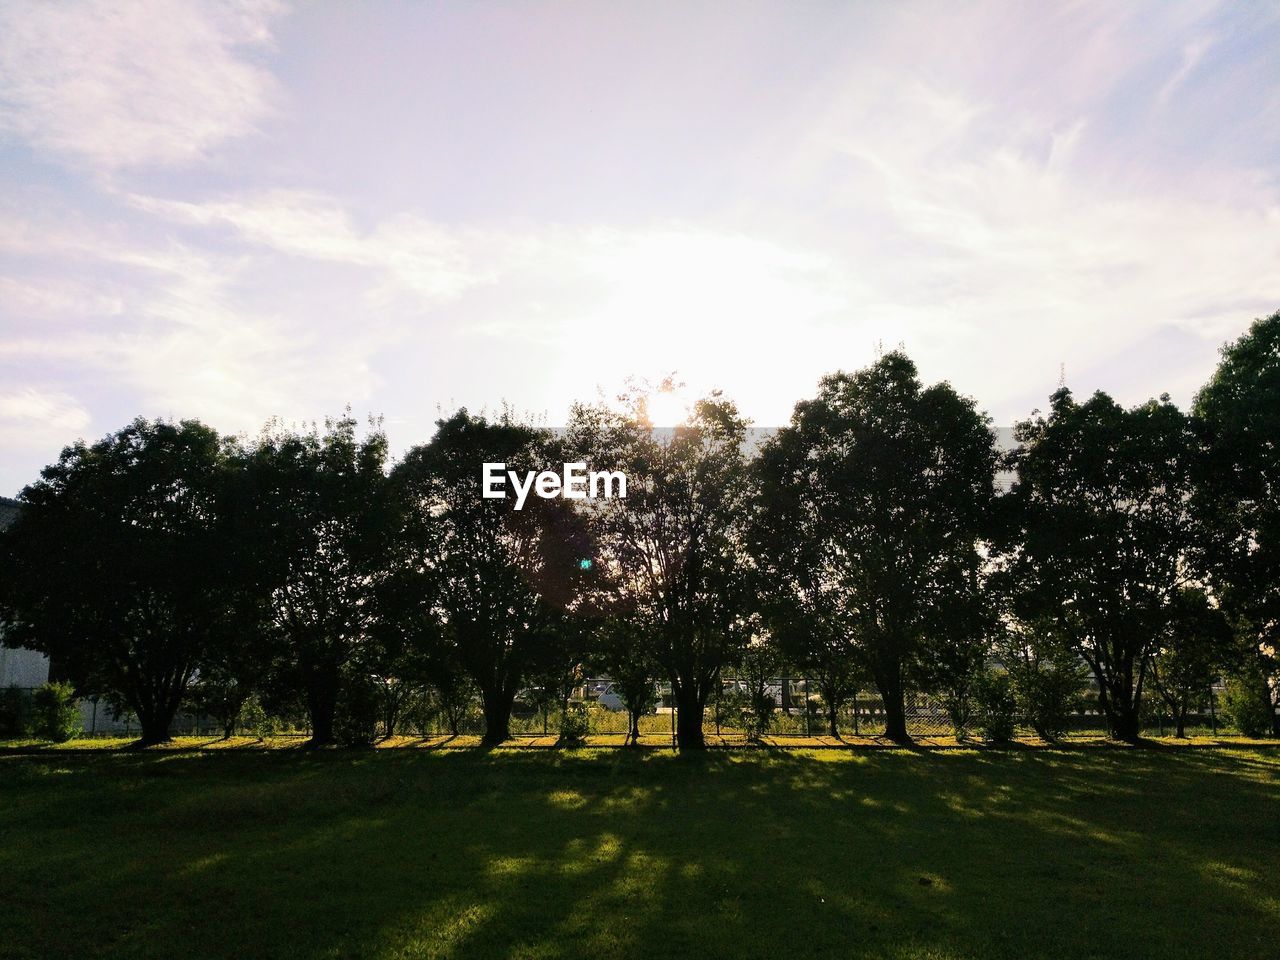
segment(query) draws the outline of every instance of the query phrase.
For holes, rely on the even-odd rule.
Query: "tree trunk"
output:
[[[640,715],[638,711],[628,711],[629,715],[629,728],[628,735],[624,742],[628,745],[633,746],[638,745],[639,734],[639,717]]]
[[[830,699],[828,699],[828,711],[829,733],[832,738],[839,738],[838,725],[838,709],[835,703]]]
[[[902,681],[900,664],[894,664],[874,671],[874,678],[883,701],[885,713],[885,737],[895,743],[910,744],[912,740],[907,730],[905,706],[905,686]]]
[[[338,687],[337,669],[320,667],[310,670],[307,682],[307,707],[311,725],[312,736],[309,742],[309,746],[325,746],[334,743],[334,723],[336,710]]]
[[[1141,725],[1137,705],[1130,701],[1118,702],[1114,696],[1110,699],[1111,707],[1111,721],[1114,738],[1127,743],[1135,743],[1140,739]]]
[[[904,698],[900,690],[893,698],[885,697],[885,737],[895,743],[910,744],[912,740],[907,730]]]
[[[165,743],[171,741],[170,728],[176,710],[166,710],[161,708],[137,710],[141,731],[140,738],[137,745],[145,747]]]
[[[482,691],[483,710],[485,730],[481,743],[486,746],[495,746],[510,739],[510,719],[514,698],[514,691],[507,691],[499,687],[491,687]]]
[[[687,685],[680,685],[676,689],[677,723],[677,744],[680,750],[698,750],[705,749],[706,745],[702,726],[704,703]]]

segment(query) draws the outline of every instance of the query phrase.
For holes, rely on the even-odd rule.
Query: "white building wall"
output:
[[[47,682],[49,675],[49,660],[44,654],[23,648],[12,649],[0,646],[0,687],[16,686],[27,688],[38,687]]]

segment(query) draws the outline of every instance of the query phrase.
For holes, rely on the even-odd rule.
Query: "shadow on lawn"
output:
[[[772,749],[685,755],[614,750],[590,754],[532,751],[163,754],[0,760],[0,777],[21,764],[22,790],[7,789],[6,826],[36,831],[45,842],[9,845],[0,858],[10,898],[44,877],[46,892],[26,901],[20,929],[35,956],[89,951],[98,956],[158,955],[177,942],[189,956],[605,957],[1046,956],[1258,956],[1280,913],[1267,885],[1280,849],[1276,761],[1248,752],[1066,750],[812,754]],[[121,897],[74,909],[82,875],[108,870]]]

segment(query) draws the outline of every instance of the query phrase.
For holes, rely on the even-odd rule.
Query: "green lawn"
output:
[[[1071,750],[720,750],[687,757],[660,750],[468,750],[116,752],[54,752],[0,756],[0,956],[13,957],[760,957],[1033,957],[1280,958],[1280,751],[1265,747],[1140,749],[1094,747]]]

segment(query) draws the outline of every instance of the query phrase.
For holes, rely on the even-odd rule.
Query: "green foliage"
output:
[[[1248,737],[1266,737],[1273,733],[1273,709],[1271,703],[1271,693],[1265,678],[1257,670],[1246,670],[1229,676],[1226,681],[1223,702],[1223,711],[1239,732]]]
[[[1024,664],[1012,669],[1011,673],[1018,716],[1045,741],[1056,742],[1067,732],[1072,714],[1078,709],[1081,693],[1087,681],[1087,674],[1074,656],[1068,655],[1042,660],[1033,666]]]
[[[782,670],[783,660],[777,644],[770,636],[756,638],[744,650],[740,659],[739,670],[747,688],[748,710],[744,715],[745,729],[749,740],[757,741],[771,728],[776,705],[771,683]]]
[[[71,739],[82,731],[82,720],[74,687],[70,682],[47,682],[33,692],[29,724],[32,735],[40,739],[61,743]]]
[[[274,422],[242,456],[233,520],[239,532],[238,551],[271,615],[268,633],[276,655],[275,682],[305,701],[315,744],[325,744],[336,736],[335,717],[342,677],[376,622],[377,595],[386,563],[390,514],[386,474],[387,440],[376,421],[362,437],[357,422],[349,413],[308,430],[288,429]]]
[[[722,728],[741,730],[748,730],[754,721],[750,694],[735,685],[721,691],[714,705],[715,710]]]
[[[1149,665],[1149,680],[1164,708],[1172,715],[1178,735],[1184,735],[1186,718],[1193,707],[1204,699],[1211,684],[1223,669],[1235,659],[1235,644],[1232,630],[1223,612],[1211,602],[1203,588],[1184,588],[1175,599],[1165,634]]]
[[[564,747],[580,746],[584,744],[590,731],[590,718],[587,704],[581,701],[570,701],[561,712],[559,718],[559,728],[558,745]]]
[[[894,351],[862,371],[824,376],[816,398],[798,403],[789,424],[767,443],[757,464],[760,529],[753,538],[766,596],[783,610],[773,621],[794,619],[794,629],[813,630],[814,642],[828,649],[853,642],[885,702],[887,736],[906,740],[905,698],[908,681],[944,611],[954,611],[963,622],[944,627],[958,637],[973,625],[969,605],[977,593],[974,578],[983,561],[977,549],[991,515],[997,457],[988,418],[946,382],[924,388],[912,360]],[[815,650],[819,662],[831,654]]]
[[[998,646],[999,655],[1009,675],[1017,707],[1017,717],[1045,741],[1056,742],[1067,732],[1072,714],[1080,707],[1083,693],[1087,685],[1088,671],[1073,648],[1056,630],[1053,621],[1042,621],[1029,630],[1016,626],[1006,631]]]
[[[565,500],[531,496],[518,512],[510,499],[480,497],[477,479],[481,463],[500,462],[517,471],[541,470],[562,455],[551,432],[520,422],[507,413],[496,419],[471,415],[465,409],[437,422],[437,433],[429,443],[411,449],[393,471],[390,485],[399,513],[392,552],[408,585],[390,615],[445,654],[432,663],[461,667],[478,688],[485,713],[485,740],[492,745],[510,737],[510,710],[517,692],[535,676],[555,674],[557,687],[571,660],[566,649],[579,647],[588,625],[578,616],[582,595],[599,572],[581,567],[580,557],[594,555],[585,519]],[[454,681],[430,678],[440,690]]]
[[[1193,530],[1189,506],[1195,445],[1189,419],[1165,397],[1126,410],[1100,391],[1081,404],[1064,387],[1051,396],[1049,414],[1024,421],[1015,430],[1020,445],[1011,460],[1018,477],[1004,504],[1003,552],[1008,564],[999,577],[1017,620],[1028,629],[1053,634],[1087,662],[1106,693],[1105,704],[1116,737],[1135,740],[1140,730],[1141,667],[1158,645],[1179,590]]]
[[[645,645],[650,659],[673,685],[678,703],[677,736],[681,749],[704,747],[702,717],[720,671],[733,662],[750,638],[754,599],[744,538],[751,503],[744,443],[746,424],[733,404],[716,393],[699,401],[686,421],[669,434],[656,435],[648,418],[646,393],[625,397],[626,408],[620,411],[603,406],[575,406],[567,442],[576,459],[606,464],[627,474],[628,497],[595,501],[587,516],[602,577],[600,604],[607,614],[624,616],[632,625],[628,637]]]
[[[239,728],[253,735],[262,740],[279,733],[282,727],[280,718],[266,709],[260,697],[256,695],[252,695],[245,700],[241,708],[238,719]]]
[[[986,740],[996,743],[1004,743],[1012,740],[1015,734],[1018,706],[1012,681],[1008,673],[1002,670],[989,669],[977,675],[973,687],[973,695],[976,706],[976,720],[978,729]]]
[[[1223,348],[1218,369],[1197,396],[1193,407],[1204,448],[1197,463],[1196,506],[1198,529],[1196,564],[1207,572],[1211,586],[1234,622],[1251,624],[1258,642],[1271,653],[1273,675],[1280,680],[1280,665],[1275,652],[1280,649],[1280,346],[1280,316],[1280,311],[1254,322],[1247,333]]]
[[[229,447],[214,430],[196,421],[170,422],[141,419],[91,445],[77,440],[22,493],[23,509],[14,524],[0,536],[0,619],[5,622],[6,641],[47,653],[82,689],[115,693],[140,718],[144,742],[162,742],[200,660],[208,650],[224,607],[228,549],[222,535]]]

